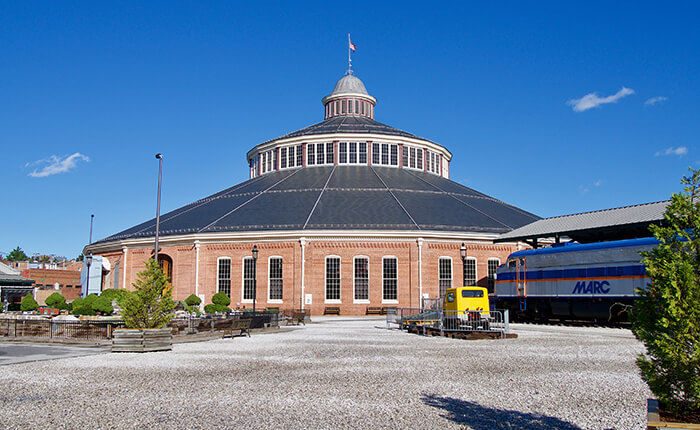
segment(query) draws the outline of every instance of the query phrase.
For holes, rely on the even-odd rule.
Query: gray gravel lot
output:
[[[396,330],[387,330],[382,319],[331,317],[315,317],[312,324],[244,337],[174,345],[173,352],[108,354],[0,366],[0,428],[131,428],[156,426],[160,428],[402,428],[419,429],[448,428],[495,429],[642,429],[646,426],[645,404],[650,393],[636,371],[634,360],[643,347],[627,330],[619,329],[521,325],[511,325],[519,339],[469,341],[413,335]]]

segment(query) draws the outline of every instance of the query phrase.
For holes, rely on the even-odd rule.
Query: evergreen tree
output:
[[[66,301],[65,297],[58,292],[54,292],[49,296],[45,300],[47,306],[54,308],[62,309],[66,309]]]
[[[160,328],[166,325],[172,318],[174,305],[171,294],[172,287],[159,265],[154,259],[149,259],[146,263],[146,269],[137,274],[137,280],[134,284],[135,291],[127,295],[121,303],[121,313],[127,328],[141,329]]]
[[[22,250],[18,245],[15,249],[10,252],[7,256],[7,260],[10,261],[25,261],[29,260],[29,258]]]
[[[691,176],[683,178],[684,192],[673,195],[664,215],[664,220],[660,225],[651,227],[651,231],[661,243],[652,250],[643,254],[648,274],[652,281],[646,289],[638,291],[640,295],[632,315],[633,332],[646,346],[647,352],[639,356],[637,362],[643,378],[652,391],[667,408],[678,414],[700,410],[700,171],[691,169]]]

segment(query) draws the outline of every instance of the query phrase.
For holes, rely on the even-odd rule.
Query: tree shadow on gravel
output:
[[[558,418],[531,413],[526,413],[517,411],[484,407],[476,403],[453,398],[434,395],[423,394],[421,400],[427,405],[446,411],[440,415],[456,423],[468,426],[475,430],[508,429],[561,430],[581,430],[581,428]]]

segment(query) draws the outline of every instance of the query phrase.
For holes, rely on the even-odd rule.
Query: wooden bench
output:
[[[340,315],[340,307],[334,306],[326,306],[324,310],[324,315]]]
[[[366,315],[380,315],[384,314],[383,309],[382,307],[378,307],[368,306],[366,311]]]
[[[248,334],[246,335],[250,338],[250,329],[251,319],[234,319],[229,327],[224,330],[223,338],[227,336],[227,333],[232,339],[234,336],[234,331],[238,331],[240,336]]]

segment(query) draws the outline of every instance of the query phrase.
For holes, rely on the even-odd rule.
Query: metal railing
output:
[[[503,338],[509,331],[509,315],[508,310],[494,310],[489,312],[479,311],[450,311],[421,308],[396,308],[395,312],[387,315],[387,326],[396,325],[403,329],[411,327],[439,330],[443,332],[482,332],[499,333]]]
[[[9,337],[31,337],[36,338],[90,340],[106,340],[112,338],[112,334],[114,329],[122,327],[124,323],[120,321],[115,322],[97,321],[63,321],[41,320],[9,319],[0,319],[0,336]]]

